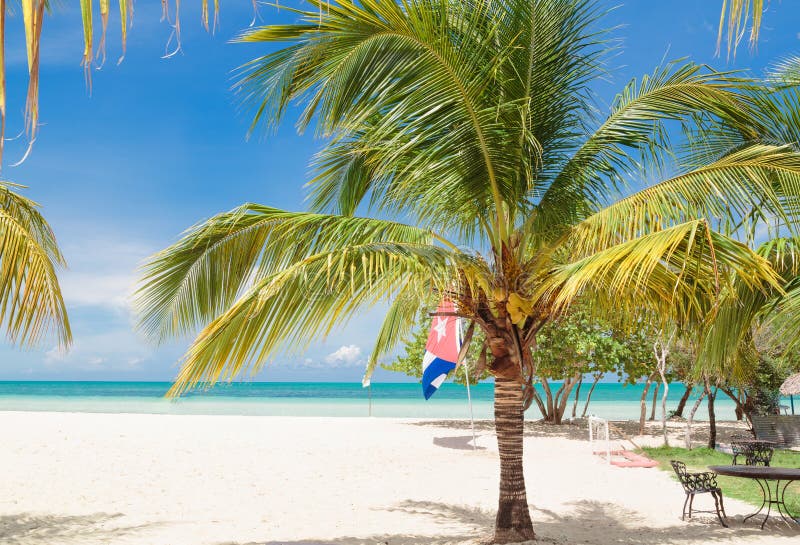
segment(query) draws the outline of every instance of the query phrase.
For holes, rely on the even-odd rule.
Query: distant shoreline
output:
[[[370,389],[363,388],[360,383],[332,382],[239,382],[220,384],[207,390],[194,391],[177,400],[168,400],[164,396],[171,383],[164,381],[0,381],[0,411],[128,414],[193,414],[259,416],[368,416],[398,418],[460,419],[469,417],[465,387],[447,382],[428,402],[423,399],[419,383],[373,383]],[[622,385],[618,383],[599,383],[595,390],[587,413],[617,420],[639,419],[642,385]],[[472,387],[473,411],[476,419],[493,419],[493,383],[482,383]],[[716,404],[717,418],[721,420],[735,419],[733,402],[720,394]],[[669,391],[668,410],[674,409],[685,389],[681,383],[673,383]],[[575,415],[580,416],[583,411],[588,388],[583,388]],[[542,418],[535,404],[525,413],[528,421]],[[705,402],[694,417],[698,420],[705,420],[707,415]],[[565,419],[571,416],[575,396],[570,396]],[[651,408],[652,394],[647,398],[648,416]]]

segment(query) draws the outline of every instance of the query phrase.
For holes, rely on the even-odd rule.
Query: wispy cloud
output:
[[[129,311],[130,299],[136,279],[136,268],[142,260],[153,252],[152,247],[146,243],[105,239],[86,240],[79,246],[73,244],[65,247],[64,252],[70,267],[59,276],[66,304],[75,307],[96,307],[121,311]]]
[[[69,352],[65,353],[54,348],[44,353],[44,364],[51,368],[62,367],[86,371],[131,371],[136,370],[152,356],[152,349],[137,339],[133,332],[124,328],[85,335],[76,336],[75,343]]]

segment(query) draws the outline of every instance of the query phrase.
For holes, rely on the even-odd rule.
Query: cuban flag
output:
[[[422,364],[423,371],[422,382],[424,396],[426,400],[432,396],[446,379],[448,373],[456,367],[462,339],[460,332],[459,321],[456,316],[441,314],[451,314],[455,312],[455,305],[449,301],[443,301],[438,307],[432,321],[431,327]]]

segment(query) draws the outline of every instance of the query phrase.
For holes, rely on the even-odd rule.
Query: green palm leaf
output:
[[[58,248],[52,231],[38,210],[38,205],[16,193],[17,184],[0,183],[0,323],[6,330],[10,340],[14,343],[26,346],[37,345],[52,335],[62,349],[68,347],[72,339],[69,324],[56,273],[56,268],[65,266],[65,261]]]
[[[736,274],[750,290],[767,292],[780,288],[779,279],[767,261],[740,243],[713,231],[704,220],[695,220],[666,229],[643,235],[628,241],[613,245],[551,269],[538,286],[537,296],[556,309],[563,309],[578,298],[596,299],[600,307],[633,316],[652,311],[668,320],[684,323],[702,324],[713,317],[711,306],[728,281],[728,274]]]
[[[437,246],[394,242],[372,242],[315,254],[254,282],[229,308],[202,330],[188,351],[177,380],[169,395],[175,395],[202,382],[210,383],[231,378],[250,366],[255,373],[272,357],[279,353],[299,353],[320,335],[326,335],[335,327],[345,324],[358,311],[394,297],[397,293],[415,294],[419,299],[433,292],[442,293],[453,288],[452,280],[460,270],[475,269],[478,264],[468,257]]]
[[[318,254],[347,248],[352,245],[379,242],[430,244],[437,240],[445,244],[450,244],[430,231],[394,222],[374,219],[291,212],[253,204],[246,204],[229,212],[218,215],[188,230],[177,243],[152,257],[142,268],[146,279],[135,292],[135,304],[140,312],[139,329],[158,342],[170,336],[185,334],[215,318],[235,301],[238,295],[254,281],[267,277],[300,260]]]

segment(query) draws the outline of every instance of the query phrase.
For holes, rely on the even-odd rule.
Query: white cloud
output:
[[[95,307],[127,312],[130,306],[130,298],[136,279],[136,267],[149,255],[154,252],[151,246],[141,243],[115,240],[110,238],[98,239],[82,241],[81,245],[68,245],[63,249],[70,268],[61,274],[59,278],[65,301],[70,307]]]
[[[325,358],[325,362],[329,364],[340,365],[345,366],[359,363],[359,358],[361,354],[361,348],[356,345],[353,344],[349,345],[344,345],[335,351],[329,354]]]
[[[133,274],[128,274],[93,272],[68,272],[61,275],[60,282],[65,301],[68,305],[77,306],[87,306],[102,307],[123,310],[128,308],[131,291],[135,280]]]

